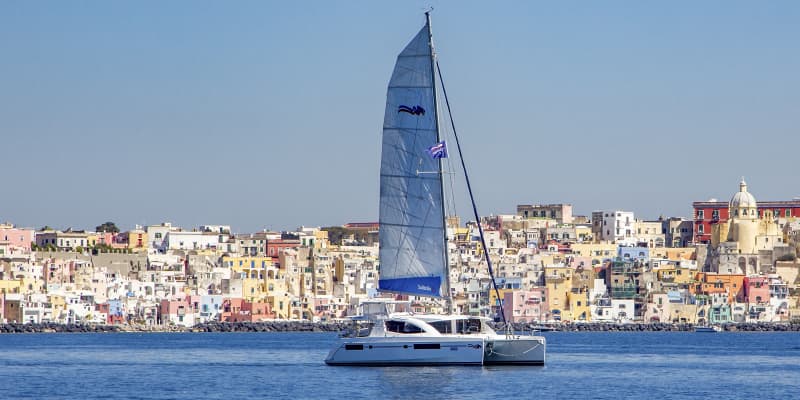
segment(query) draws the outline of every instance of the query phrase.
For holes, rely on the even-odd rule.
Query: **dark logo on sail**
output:
[[[405,112],[414,115],[424,115],[425,113],[425,109],[420,106],[415,106],[411,107],[403,105],[400,105],[398,109],[398,113],[403,112]]]

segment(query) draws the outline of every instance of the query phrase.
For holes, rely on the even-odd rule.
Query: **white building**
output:
[[[165,222],[158,225],[151,225],[144,228],[147,233],[149,242],[148,245],[149,249],[161,251],[166,248],[165,243],[166,237],[169,232],[179,232],[182,230],[178,227],[173,227],[171,223]]]
[[[599,230],[599,236],[600,240],[609,242],[626,243],[632,245],[636,245],[635,221],[634,212],[616,210],[614,211],[596,211],[592,213],[593,223],[594,228]]]
[[[224,236],[215,233],[193,232],[173,232],[171,231],[166,234],[163,247],[166,250],[189,250],[216,249],[220,244],[220,236]]]

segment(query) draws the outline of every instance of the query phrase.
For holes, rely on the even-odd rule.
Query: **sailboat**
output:
[[[449,108],[433,46],[430,13],[426,12],[426,24],[398,56],[388,88],[383,131],[380,176],[380,213],[379,218],[380,266],[379,291],[414,296],[443,298],[451,309],[442,159],[448,156],[446,144],[442,139],[439,110],[440,105],[439,88]],[[366,336],[343,338],[330,351],[325,361],[328,365],[489,365],[502,364],[543,365],[545,361],[546,338],[540,336],[518,335],[509,330],[503,333],[494,332],[489,318],[454,314],[449,309],[447,314],[421,314],[402,309],[403,302],[376,300],[362,303],[363,311],[361,317],[372,322],[372,328]],[[467,186],[471,194],[471,189],[454,124],[450,118]],[[473,209],[476,221],[480,221],[473,198]],[[491,273],[491,259],[486,258]],[[483,241],[483,232],[479,225],[479,232]]]

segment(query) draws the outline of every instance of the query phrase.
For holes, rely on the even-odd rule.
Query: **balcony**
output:
[[[619,286],[612,286],[611,291],[611,297],[615,299],[633,299],[636,295],[636,287],[631,285],[621,285]]]

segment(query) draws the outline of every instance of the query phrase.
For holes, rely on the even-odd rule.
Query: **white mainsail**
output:
[[[442,285],[447,280],[447,269],[441,165],[441,160],[434,157],[430,149],[439,142],[432,46],[428,22],[399,55],[388,88],[382,142],[382,152],[380,176],[380,271],[379,290],[437,297],[442,296]]]

